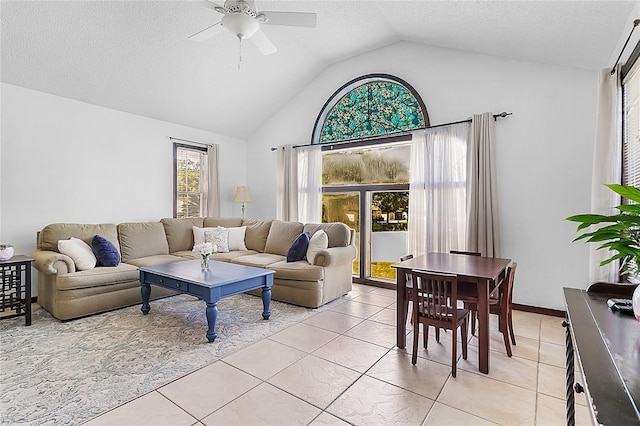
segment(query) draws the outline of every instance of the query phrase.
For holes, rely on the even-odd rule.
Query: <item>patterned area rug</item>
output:
[[[146,316],[141,315],[140,305],[66,322],[58,321],[42,309],[34,313],[32,326],[24,327],[24,317],[0,320],[0,422],[7,424],[51,425],[56,424],[79,424],[207,365],[228,354],[307,318],[315,311],[272,300],[270,321],[261,320],[262,302],[259,297],[242,294],[220,300],[216,329],[219,335],[214,343],[207,343],[205,335],[207,328],[204,302],[187,295],[180,295],[151,302],[151,312]]]

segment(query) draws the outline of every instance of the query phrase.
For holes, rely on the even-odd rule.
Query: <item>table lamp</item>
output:
[[[245,203],[249,203],[253,202],[250,191],[248,186],[238,186],[236,192],[233,202],[236,203],[242,203],[242,218],[245,219]]]

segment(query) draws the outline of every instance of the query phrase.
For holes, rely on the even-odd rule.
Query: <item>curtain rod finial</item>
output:
[[[640,19],[635,19],[633,22],[634,27],[640,25]]]

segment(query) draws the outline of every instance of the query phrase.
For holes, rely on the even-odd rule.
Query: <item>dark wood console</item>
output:
[[[606,303],[609,298],[630,298],[635,286],[626,286],[598,284],[590,287],[589,291],[570,288],[564,288],[567,319],[564,324],[566,328],[567,364],[567,424],[574,425],[574,392],[585,392],[590,405],[593,424],[612,425],[640,425],[640,324],[633,316],[612,311]],[[582,379],[574,379],[574,360],[581,367]]]

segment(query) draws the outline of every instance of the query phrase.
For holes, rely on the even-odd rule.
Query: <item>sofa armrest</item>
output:
[[[60,274],[74,272],[76,271],[75,264],[69,256],[54,251],[36,250],[32,252],[31,256],[34,260],[33,266],[40,272],[46,274]]]
[[[328,267],[348,263],[352,263],[356,256],[356,248],[352,245],[344,247],[334,247],[323,250],[317,253],[314,265]]]

